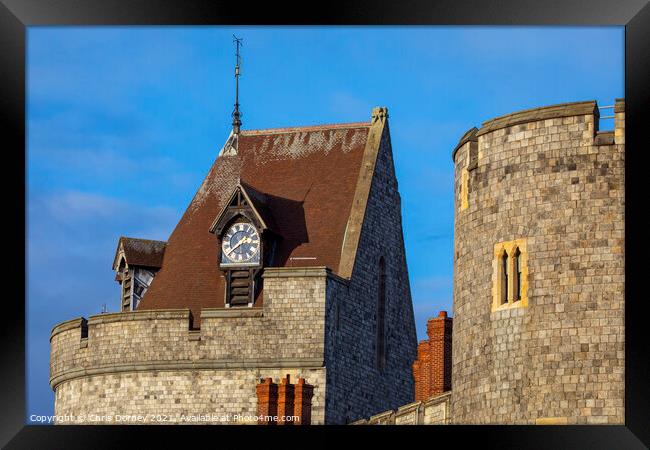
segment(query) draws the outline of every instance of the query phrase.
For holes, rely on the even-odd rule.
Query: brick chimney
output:
[[[311,425],[311,415],[312,401],[314,386],[306,383],[304,378],[299,378],[296,385],[290,383],[290,375],[288,374],[281,380],[279,385],[273,382],[272,378],[261,379],[256,389],[258,404],[258,424],[263,425]],[[282,416],[295,416],[296,420],[284,420]]]
[[[284,420],[284,417],[294,415],[294,386],[290,382],[290,376],[288,373],[285,378],[281,379],[281,383],[278,387],[278,401],[277,405],[278,425],[292,425],[294,422]]]
[[[277,422],[271,419],[266,420],[264,417],[273,417],[278,415],[278,386],[273,382],[272,378],[265,378],[256,386],[256,390],[258,402],[258,424],[263,425],[271,425]]]
[[[413,363],[413,374],[415,382],[415,401],[421,401],[451,390],[451,377],[452,333],[453,319],[447,316],[446,311],[441,311],[437,317],[430,319],[427,323],[427,334],[429,339],[419,343],[417,360]]]
[[[299,378],[294,391],[294,413],[298,418],[295,423],[297,425],[311,425],[311,402],[313,394],[313,386],[306,384],[304,378]]]

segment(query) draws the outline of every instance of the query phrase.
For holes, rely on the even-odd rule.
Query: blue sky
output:
[[[244,129],[369,120],[372,106],[388,106],[395,162],[401,195],[408,265],[419,339],[425,338],[426,319],[452,307],[453,183],[452,149],[466,130],[496,116],[532,107],[572,101],[595,100],[603,107],[624,96],[624,27],[331,27],[32,27],[28,29],[27,104],[27,334],[28,414],[53,414],[53,394],[49,386],[49,334],[54,324],[76,317],[98,314],[105,303],[109,311],[119,310],[119,290],[110,267],[119,235],[166,240],[207,172],[229,133],[234,94],[232,33],[244,39],[240,96]],[[612,121],[602,120],[601,129],[612,129]]]

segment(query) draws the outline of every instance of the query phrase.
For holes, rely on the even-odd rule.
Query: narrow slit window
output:
[[[502,284],[501,295],[501,304],[504,304],[508,303],[508,288],[509,288],[508,284],[509,280],[508,273],[508,254],[504,249],[501,259]]]
[[[520,248],[516,248],[514,256],[514,266],[515,280],[516,284],[514,289],[515,293],[514,301],[518,301],[521,300],[521,253],[519,249]]]

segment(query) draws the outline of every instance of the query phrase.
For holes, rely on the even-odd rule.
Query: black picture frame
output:
[[[178,2],[158,0],[0,0],[0,77],[4,159],[2,180],[4,199],[10,203],[11,212],[5,211],[5,224],[12,231],[5,234],[6,253],[3,261],[6,286],[17,286],[17,292],[5,291],[2,328],[2,362],[0,444],[9,448],[115,448],[143,438],[149,448],[160,442],[169,444],[175,437],[190,446],[203,441],[221,444],[225,436],[249,440],[251,436],[259,436],[268,444],[274,442],[305,446],[330,441],[339,433],[382,442],[391,437],[406,445],[449,445],[465,447],[468,441],[475,441],[483,448],[550,448],[629,449],[650,447],[650,371],[647,341],[645,306],[648,302],[642,290],[643,245],[646,241],[640,228],[645,223],[643,170],[645,115],[649,103],[650,6],[646,0],[543,1],[525,0],[478,1],[442,0],[434,1],[333,2],[280,6],[274,1],[250,5],[234,1],[199,0]],[[625,233],[626,237],[625,400],[625,426],[549,426],[331,427],[269,431],[263,427],[183,427],[67,426],[57,427],[26,425],[25,350],[25,293],[26,268],[25,171],[25,97],[26,27],[46,25],[292,25],[625,25],[625,97],[626,119],[626,202]]]

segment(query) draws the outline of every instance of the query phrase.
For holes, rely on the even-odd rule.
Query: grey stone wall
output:
[[[277,380],[289,374],[292,380],[303,377],[319,388],[312,399],[312,424],[324,423],[324,403],[323,388],[325,381],[325,368],[305,369],[291,368],[273,369],[255,368],[250,369],[139,371],[96,375],[72,379],[57,386],[55,397],[55,415],[62,417],[56,424],[255,424],[257,411],[255,387],[261,378],[271,377]]]
[[[468,208],[461,210],[460,194],[463,172],[468,167],[470,142],[461,146],[455,154],[456,211],[455,215],[453,367],[451,413],[453,423],[558,423],[581,424],[601,423],[624,424],[624,110],[622,101],[617,101],[616,130],[612,133],[596,133],[595,102],[560,105],[518,113],[487,122],[478,133],[478,165],[469,172]],[[528,277],[528,307],[492,312],[493,250],[496,243],[524,238],[527,243]]]
[[[382,136],[353,271],[349,284],[332,279],[328,280],[325,359],[327,368],[326,423],[346,423],[412,402],[415,397],[411,366],[416,356],[417,343],[402,231],[400,198],[394,168],[389,132],[387,124]],[[377,310],[379,294],[379,259],[382,255],[386,260],[386,367],[382,373],[376,363]]]
[[[148,310],[92,316],[87,322],[87,338],[82,338],[83,321],[79,319],[61,324],[54,328],[51,339],[51,384],[55,390],[55,413],[74,415],[96,413],[129,414],[165,414],[175,417],[181,413],[256,414],[256,385],[261,377],[272,377],[277,380],[288,373],[296,380],[300,376],[314,386],[312,423],[323,423],[325,400],[324,337],[326,281],[329,275],[325,268],[305,269],[266,269],[264,307],[259,309],[206,309],[202,311],[201,330],[189,331],[189,310]]]

